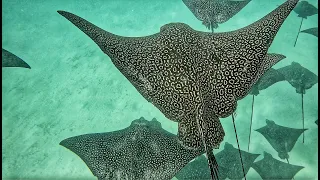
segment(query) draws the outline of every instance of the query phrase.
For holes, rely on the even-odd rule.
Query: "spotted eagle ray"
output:
[[[2,67],[19,67],[31,69],[31,68],[27,63],[17,56],[10,52],[2,48]]]
[[[113,34],[102,29],[74,14],[64,11],[57,11],[86,34],[99,46],[102,51],[108,55],[113,63],[119,70],[131,83],[143,97],[159,109],[168,119],[178,122],[178,138],[183,145],[189,148],[197,148],[204,147],[206,152],[213,179],[217,179],[217,164],[211,150],[219,147],[225,134],[219,118],[231,115],[236,110],[237,102],[248,94],[252,85],[271,67],[278,61],[265,61],[265,57],[270,46],[279,29],[299,0],[287,0],[287,1],[259,20],[243,28],[234,31],[221,33],[210,33],[197,31],[182,23],[170,23],[162,26],[159,33],[142,37],[125,37]]]
[[[318,76],[309,70],[300,65],[300,64],[296,62],[292,62],[291,65],[286,66],[278,69],[279,72],[284,75],[285,79],[290,83],[290,85],[296,88],[296,93],[301,94],[301,101],[302,119],[302,127],[304,130],[304,93],[305,95],[307,89],[309,89],[318,82]],[[303,144],[304,142],[304,133],[303,135]]]
[[[60,145],[64,146],[79,156],[86,164],[90,170],[99,180],[105,179],[152,180],[172,179],[177,172],[189,162],[196,157],[204,152],[204,150],[196,149],[198,150],[188,149],[181,145],[178,140],[176,135],[170,133],[162,128],[160,123],[155,118],[149,121],[142,117],[133,121],[130,126],[124,129],[112,132],[88,134],[68,138],[60,142]]]
[[[294,9],[293,11],[298,14],[298,17],[301,17],[301,20],[298,33],[296,37],[295,43],[294,44],[294,48],[296,44],[298,39],[303,21],[303,19],[307,19],[308,16],[312,16],[316,14],[318,14],[318,9],[314,6],[309,3],[310,2],[304,1],[300,1]]]
[[[306,29],[302,31],[301,32],[313,35],[313,36],[318,37],[318,27],[316,27],[312,28]]]
[[[272,157],[272,155],[266,152],[264,152],[264,157],[263,159],[259,161],[254,163],[252,167],[261,177],[264,180],[268,180],[293,179],[294,177],[300,170],[304,168],[303,166],[300,166],[288,164],[278,160]]]
[[[229,179],[243,179],[242,169],[242,165],[239,156],[238,149],[235,148],[230,144],[227,141],[224,146],[224,150],[221,151],[215,155],[219,166],[219,178],[220,180],[228,178]],[[200,156],[193,161],[189,163],[177,173],[175,177],[180,180],[195,179],[207,180],[210,179],[210,174],[209,170],[207,166],[207,161],[204,156]],[[260,154],[254,154],[246,152],[241,150],[241,154],[243,155],[245,173],[247,174],[252,165],[255,160]]]
[[[262,134],[267,140],[270,144],[278,153],[279,158],[284,159],[286,159],[289,164],[289,156],[288,152],[290,152],[293,148],[297,140],[302,133],[308,129],[298,129],[277,125],[274,121],[266,119],[266,123],[267,125],[263,127],[256,130],[254,130]]]
[[[232,145],[227,142],[226,142],[223,150],[219,152],[215,155],[218,163],[219,167],[221,166],[225,168],[225,176],[230,179],[242,179],[247,173],[255,160],[260,154],[254,154],[244,151],[241,150],[241,155],[243,162],[243,166],[240,158],[238,153],[239,149],[233,147],[233,145]],[[244,167],[244,175],[242,172]]]
[[[202,21],[202,24],[206,26],[209,30],[214,31],[214,29],[218,28],[218,25],[227,21],[231,18],[247,5],[251,0],[238,1],[226,0],[182,0],[183,2],[194,15],[198,20]]]
[[[285,79],[285,78],[283,74],[282,74],[278,71],[276,69],[270,68],[253,86],[249,94],[253,95],[252,96],[252,101],[250,125],[249,137],[248,144],[248,151],[249,151],[251,136],[251,132],[253,119],[254,105],[255,95],[256,97],[259,93],[259,91],[263,90],[278,82],[286,80]],[[280,58],[279,61],[285,58],[285,56],[280,54],[273,54],[274,58]]]

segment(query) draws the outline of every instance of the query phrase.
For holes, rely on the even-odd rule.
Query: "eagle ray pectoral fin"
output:
[[[2,48],[2,67],[19,67],[31,69],[31,67],[23,60],[21,58],[10,52],[9,51]]]
[[[89,37],[98,45],[103,52],[112,57],[116,55],[114,49],[119,48],[120,45],[125,44],[130,44],[128,43],[133,41],[128,41],[128,39],[133,39],[128,37],[120,36],[116,35],[104,30],[90,22],[72,13],[66,11],[58,10],[57,12],[68,20]],[[140,39],[138,38],[133,38],[134,39]]]

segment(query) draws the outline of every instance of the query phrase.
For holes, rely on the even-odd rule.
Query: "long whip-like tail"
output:
[[[252,110],[251,114],[250,129],[249,134],[248,149],[248,153],[249,151],[251,137],[252,125],[253,118],[254,104],[254,95],[251,96],[253,96],[252,99]]]
[[[296,46],[297,40],[300,33],[302,24],[303,23],[303,19],[302,17],[301,21],[298,33],[295,40],[294,47]]]
[[[242,166],[243,173],[244,175],[244,179],[246,180],[246,174],[244,168],[242,157],[240,149],[240,147],[237,134],[236,129],[234,117],[233,113],[232,116],[232,117],[235,133],[237,142],[239,153]]]
[[[219,180],[218,171],[218,164],[213,153],[212,149],[211,149],[206,152],[208,160],[211,176],[212,179],[215,180]]]
[[[202,119],[202,110],[199,106],[197,110],[198,111],[197,118],[197,123],[198,129],[200,133],[201,138],[203,143],[204,149],[206,153],[208,161],[208,165],[210,170],[211,178],[213,180],[219,180],[218,173],[218,165],[213,153],[212,148],[208,148],[205,140],[203,130],[201,126],[201,124],[199,120]]]
[[[303,103],[304,105],[303,100],[303,91],[301,94],[302,102],[301,100],[302,114],[302,120],[303,130],[304,128],[304,107]],[[305,136],[304,135],[304,131],[303,133],[303,144],[304,142]]]

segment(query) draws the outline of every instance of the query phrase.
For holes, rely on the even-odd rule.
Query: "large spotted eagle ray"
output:
[[[124,129],[116,131],[103,133],[86,134],[68,138],[60,142],[61,145],[67,148],[79,156],[86,164],[92,173],[100,180],[104,179],[151,180],[157,180],[172,179],[177,172],[193,159],[204,152],[203,148],[201,149],[187,149],[179,143],[176,135],[170,133],[162,128],[160,123],[155,118],[149,121],[142,117],[133,121],[130,126]]]
[[[185,4],[198,20],[202,21],[202,24],[206,26],[209,30],[214,31],[214,29],[218,28],[218,24],[224,23],[234,16],[236,14],[250,2],[251,0],[236,1],[230,0],[182,0],[184,4]]]
[[[295,6],[299,0],[289,0],[256,22],[243,28],[234,31],[221,33],[210,33],[197,31],[182,23],[172,23],[162,26],[159,33],[143,37],[125,37],[113,34],[102,29],[74,14],[64,11],[57,12],[70,21],[93,40],[110,58],[113,63],[138,91],[142,96],[158,108],[168,119],[178,122],[178,138],[183,145],[190,148],[197,148],[204,147],[208,156],[208,163],[215,180],[218,167],[211,150],[219,147],[225,134],[218,117],[227,117],[235,111],[237,104],[237,100],[241,99],[248,94],[252,86],[261,76],[267,70],[278,61],[274,59],[270,61],[266,57],[267,51],[283,22]]]
[[[19,67],[31,69],[31,68],[27,63],[17,56],[7,50],[6,50],[2,48],[2,67]]]

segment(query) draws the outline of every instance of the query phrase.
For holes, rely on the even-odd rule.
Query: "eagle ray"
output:
[[[150,122],[142,117],[133,121],[129,127],[116,131],[111,132],[87,134],[71,137],[63,140],[59,143],[80,157],[86,164],[94,176],[95,176],[100,180],[106,179],[149,180],[155,180],[172,179],[177,172],[193,159],[205,152],[203,149],[187,149],[179,143],[177,136],[163,129],[160,122],[154,118]]]
[[[219,119],[231,115],[236,109],[237,101],[245,97],[249,92],[252,86],[261,76],[265,72],[274,65],[275,61],[265,61],[265,57],[270,46],[279,29],[299,0],[288,0],[277,8],[259,20],[243,28],[234,31],[219,33],[210,33],[197,31],[183,23],[170,23],[162,26],[159,33],[142,37],[125,37],[113,34],[102,29],[74,14],[64,11],[57,11],[86,34],[99,46],[102,51],[108,55],[113,63],[118,69],[131,83],[143,97],[159,109],[168,119],[178,122],[178,138],[184,146],[191,148],[200,148],[204,146],[208,148],[206,153],[212,153],[211,148],[218,148],[225,134]],[[209,162],[209,166],[217,171],[218,167]],[[212,154],[207,157],[214,157]]]

